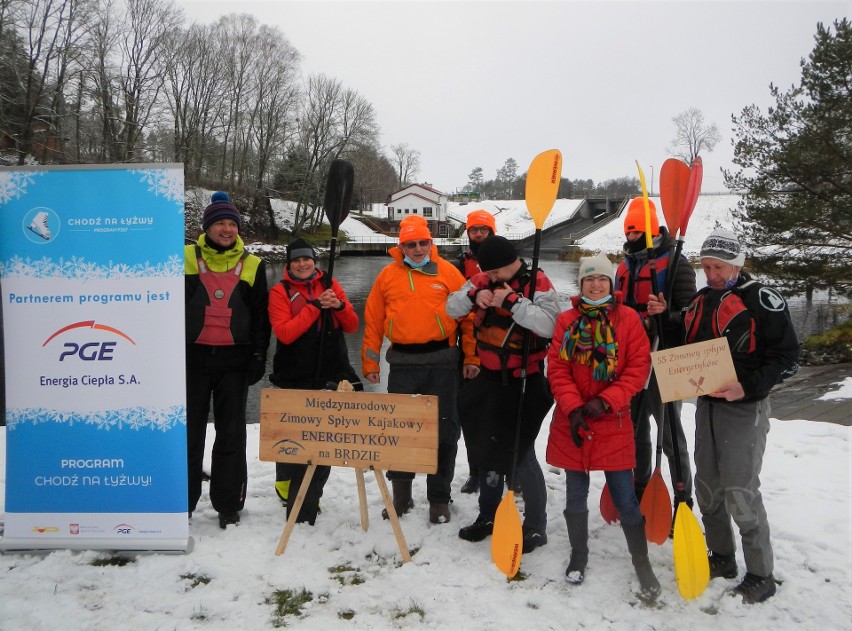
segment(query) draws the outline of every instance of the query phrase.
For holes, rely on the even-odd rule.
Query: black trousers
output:
[[[187,372],[186,384],[187,390],[188,511],[193,512],[201,495],[204,450],[210,407],[212,400],[215,434],[210,475],[210,498],[213,508],[218,512],[232,512],[242,510],[245,501],[247,478],[246,443],[246,404],[248,389],[247,376],[245,370],[201,368],[190,368]]]

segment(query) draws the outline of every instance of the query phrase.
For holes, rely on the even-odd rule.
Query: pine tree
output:
[[[805,292],[809,298],[814,289],[833,289],[841,293],[852,292],[852,93],[852,24],[845,18],[834,22],[834,32],[818,23],[814,47],[807,61],[803,59],[801,84],[784,92],[770,84],[770,92],[776,103],[764,115],[756,105],[750,105],[732,120],[736,137],[734,163],[741,169],[724,172],[727,187],[744,193],[734,214],[740,223],[744,240],[752,253],[751,264],[756,272],[767,275],[789,295]]]

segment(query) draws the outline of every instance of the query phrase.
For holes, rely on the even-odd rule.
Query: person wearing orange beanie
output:
[[[467,217],[466,228],[469,241],[469,248],[460,254],[458,258],[454,263],[467,281],[482,271],[479,264],[478,257],[479,247],[486,238],[496,234],[496,222],[494,216],[484,209],[477,209],[470,212]],[[466,494],[476,493],[479,488],[479,472],[477,466],[473,463],[468,446],[469,476],[462,485],[460,491]]]
[[[429,522],[439,524],[450,522],[451,487],[460,432],[457,404],[460,364],[465,373],[478,371],[479,360],[476,354],[472,322],[466,318],[458,320],[447,315],[445,305],[448,295],[462,287],[465,281],[453,264],[439,256],[426,221],[420,215],[410,215],[400,222],[399,245],[389,249],[393,261],[379,272],[367,299],[364,314],[365,327],[361,354],[363,375],[372,384],[380,383],[380,354],[385,336],[391,343],[385,357],[390,369],[387,378],[388,393],[438,395],[438,456],[437,471],[427,476],[427,498],[429,502]],[[400,517],[413,507],[412,488],[414,473],[388,470],[387,476],[392,485],[394,510]],[[465,358],[460,358],[459,345]]]
[[[653,259],[649,265],[646,237],[645,198],[640,196],[631,200],[624,218],[624,259],[619,263],[616,273],[616,289],[622,292],[624,304],[636,310],[643,319],[652,341],[658,332],[652,330],[652,321],[647,312],[648,299],[651,292],[651,274],[656,273],[658,288],[669,304],[670,312],[664,320],[663,338],[669,347],[680,345],[678,331],[682,308],[688,305],[696,290],[696,274],[686,258],[681,255],[670,297],[667,289],[674,241],[666,227],[660,227],[655,204],[648,199],[653,251]],[[640,500],[652,473],[653,448],[650,435],[650,416],[654,415],[659,431],[663,408],[656,380],[652,378],[646,388],[633,397],[631,404],[631,414],[634,426],[636,457],[634,480],[637,496]],[[689,453],[680,418],[681,402],[675,402],[668,408],[672,413],[667,420],[677,432],[680,473],[678,477],[670,429],[667,425],[663,431],[663,449],[668,459],[673,487],[679,476],[684,485],[684,500],[691,508],[693,485]]]

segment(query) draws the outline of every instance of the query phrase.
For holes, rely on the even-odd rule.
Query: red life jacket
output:
[[[463,275],[466,280],[468,280],[482,271],[479,266],[477,258],[473,256],[472,252],[468,251],[462,253],[459,257],[457,266],[459,270]]]
[[[194,343],[213,346],[231,346],[235,344],[231,328],[232,308],[228,306],[234,291],[239,282],[244,260],[248,255],[247,251],[243,253],[235,268],[226,272],[215,272],[208,269],[200,253],[200,248],[196,248],[198,270],[200,282],[207,292],[209,304],[205,306],[203,328]]]
[[[754,352],[756,348],[755,321],[742,299],[735,290],[727,290],[720,298],[714,312],[710,314],[709,321],[712,335],[715,339],[724,336],[728,338],[729,345],[732,352],[747,353]],[[706,305],[707,292],[705,291],[696,298],[684,313],[684,323],[686,331],[686,341],[693,344],[698,336],[699,328]],[[748,281],[735,289],[744,289],[755,282]]]

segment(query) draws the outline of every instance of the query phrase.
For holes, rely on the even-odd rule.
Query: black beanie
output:
[[[502,236],[496,235],[491,235],[482,242],[477,253],[477,259],[479,266],[482,271],[488,271],[497,269],[508,265],[514,262],[518,259],[517,253],[515,248],[511,241]]]
[[[303,239],[298,238],[288,244],[286,251],[286,262],[288,266],[293,259],[301,257],[308,257],[315,261],[317,260],[316,252],[312,245]]]

